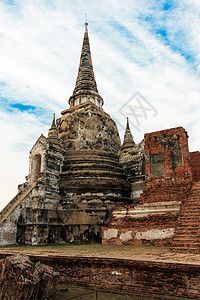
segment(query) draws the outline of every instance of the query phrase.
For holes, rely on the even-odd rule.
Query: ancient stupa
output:
[[[60,177],[60,194],[70,201],[72,197],[75,202],[79,201],[89,200],[93,201],[96,199],[104,201],[110,201],[111,199],[119,201],[119,197],[129,197],[129,187],[125,179],[122,168],[119,167],[118,155],[121,147],[121,143],[117,127],[115,123],[107,113],[102,108],[104,102],[98,91],[93,69],[88,34],[87,23],[85,23],[85,30],[78,73],[75,87],[72,95],[69,100],[70,108],[62,112],[62,117],[57,120],[57,128],[60,141],[65,152],[61,176]]]
[[[0,229],[0,245],[19,244],[29,244],[33,245],[54,243],[89,242],[101,242],[101,227],[108,220],[111,209],[116,203],[132,203],[131,194],[131,184],[127,179],[127,175],[119,161],[121,143],[117,127],[114,121],[103,109],[104,101],[98,91],[93,69],[88,32],[88,23],[86,22],[80,61],[76,83],[73,93],[69,100],[70,108],[61,112],[61,117],[56,120],[54,115],[52,124],[47,137],[41,135],[34,145],[30,152],[29,174],[26,178],[26,182],[19,186],[19,192],[16,196],[1,212]]]

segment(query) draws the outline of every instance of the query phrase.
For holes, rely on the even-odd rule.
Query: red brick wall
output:
[[[192,178],[193,182],[197,182],[200,181],[200,152],[198,151],[194,152],[190,152],[189,155],[190,153],[190,164],[192,172]]]
[[[200,269],[198,265],[183,264],[177,263],[168,263],[144,261],[138,261],[118,259],[79,257],[69,257],[53,256],[46,257],[34,256],[30,256],[30,259],[34,262],[39,261],[54,268],[54,270],[60,272],[62,282],[73,285],[89,287],[96,289],[100,291],[115,292],[135,295],[154,296],[164,299],[164,297],[178,297],[175,299],[200,299],[200,286],[199,282],[200,274]]]
[[[176,128],[169,129],[146,134],[145,133],[144,139],[145,145],[146,161],[146,165],[145,169],[148,176],[153,177],[176,178],[186,178],[191,176],[191,173],[189,161],[188,138],[187,133],[181,126]],[[161,165],[164,165],[164,169],[161,168],[160,172],[157,172],[158,175],[154,175],[153,172],[156,173],[156,166],[158,170]]]
[[[172,201],[183,201],[181,202],[187,201],[188,198],[190,193],[191,187],[191,180],[188,178],[184,180],[182,179],[173,181],[171,180],[163,180],[152,178],[152,180],[146,184],[145,190],[143,192],[140,197],[140,204],[148,203]]]
[[[149,203],[167,201],[185,201],[189,195],[191,184],[191,170],[189,161],[188,138],[186,131],[181,127],[180,127],[170,129],[147,134],[145,134],[145,160],[146,162],[145,169],[147,180],[146,186],[144,191],[140,198],[140,203]]]

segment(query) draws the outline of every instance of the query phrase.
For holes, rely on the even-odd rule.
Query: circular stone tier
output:
[[[75,202],[78,201],[101,199],[103,201],[110,200],[115,201],[119,198],[129,196],[129,188],[125,180],[125,176],[122,170],[119,166],[118,161],[118,157],[115,155],[110,153],[94,151],[81,150],[79,151],[70,151],[66,153],[62,171],[61,175],[60,186],[60,190],[61,196],[63,196],[70,201],[71,197]]]
[[[57,126],[60,140],[65,150],[65,157],[60,178],[60,194],[68,201],[78,202],[87,201],[122,201],[122,197],[129,197],[129,189],[123,169],[119,165],[119,152],[121,145],[117,127],[115,123],[109,115],[92,103],[87,103],[63,112],[63,117],[57,120]]]

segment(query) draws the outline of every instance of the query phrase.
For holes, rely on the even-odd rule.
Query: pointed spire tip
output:
[[[129,129],[130,130],[129,124],[129,120],[127,116],[127,123],[126,130]]]
[[[85,14],[85,32],[88,32],[88,25],[87,18],[87,14]]]
[[[94,93],[98,95],[98,91],[96,82],[93,69],[91,55],[90,49],[89,38],[87,31],[87,24],[89,23],[85,23],[86,29],[84,35],[82,47],[80,60],[77,78],[75,86],[73,93],[73,95],[75,95],[79,93],[84,93],[88,94],[88,92],[90,93]]]
[[[54,112],[53,117],[52,126],[56,126],[55,121],[55,114]]]

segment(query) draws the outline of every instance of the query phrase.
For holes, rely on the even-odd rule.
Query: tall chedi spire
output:
[[[135,146],[135,141],[134,143],[133,137],[130,130],[128,117],[127,116],[127,121],[126,130],[124,135],[124,139],[122,147],[121,151],[122,150],[123,150],[127,148],[131,148]]]
[[[89,101],[101,108],[103,104],[103,100],[100,95],[99,95],[95,78],[93,68],[91,56],[89,40],[88,31],[88,24],[86,19],[85,26],[85,30],[82,48],[79,67],[78,72],[77,78],[74,90],[72,95],[69,100],[70,108],[85,103],[85,102]]]

